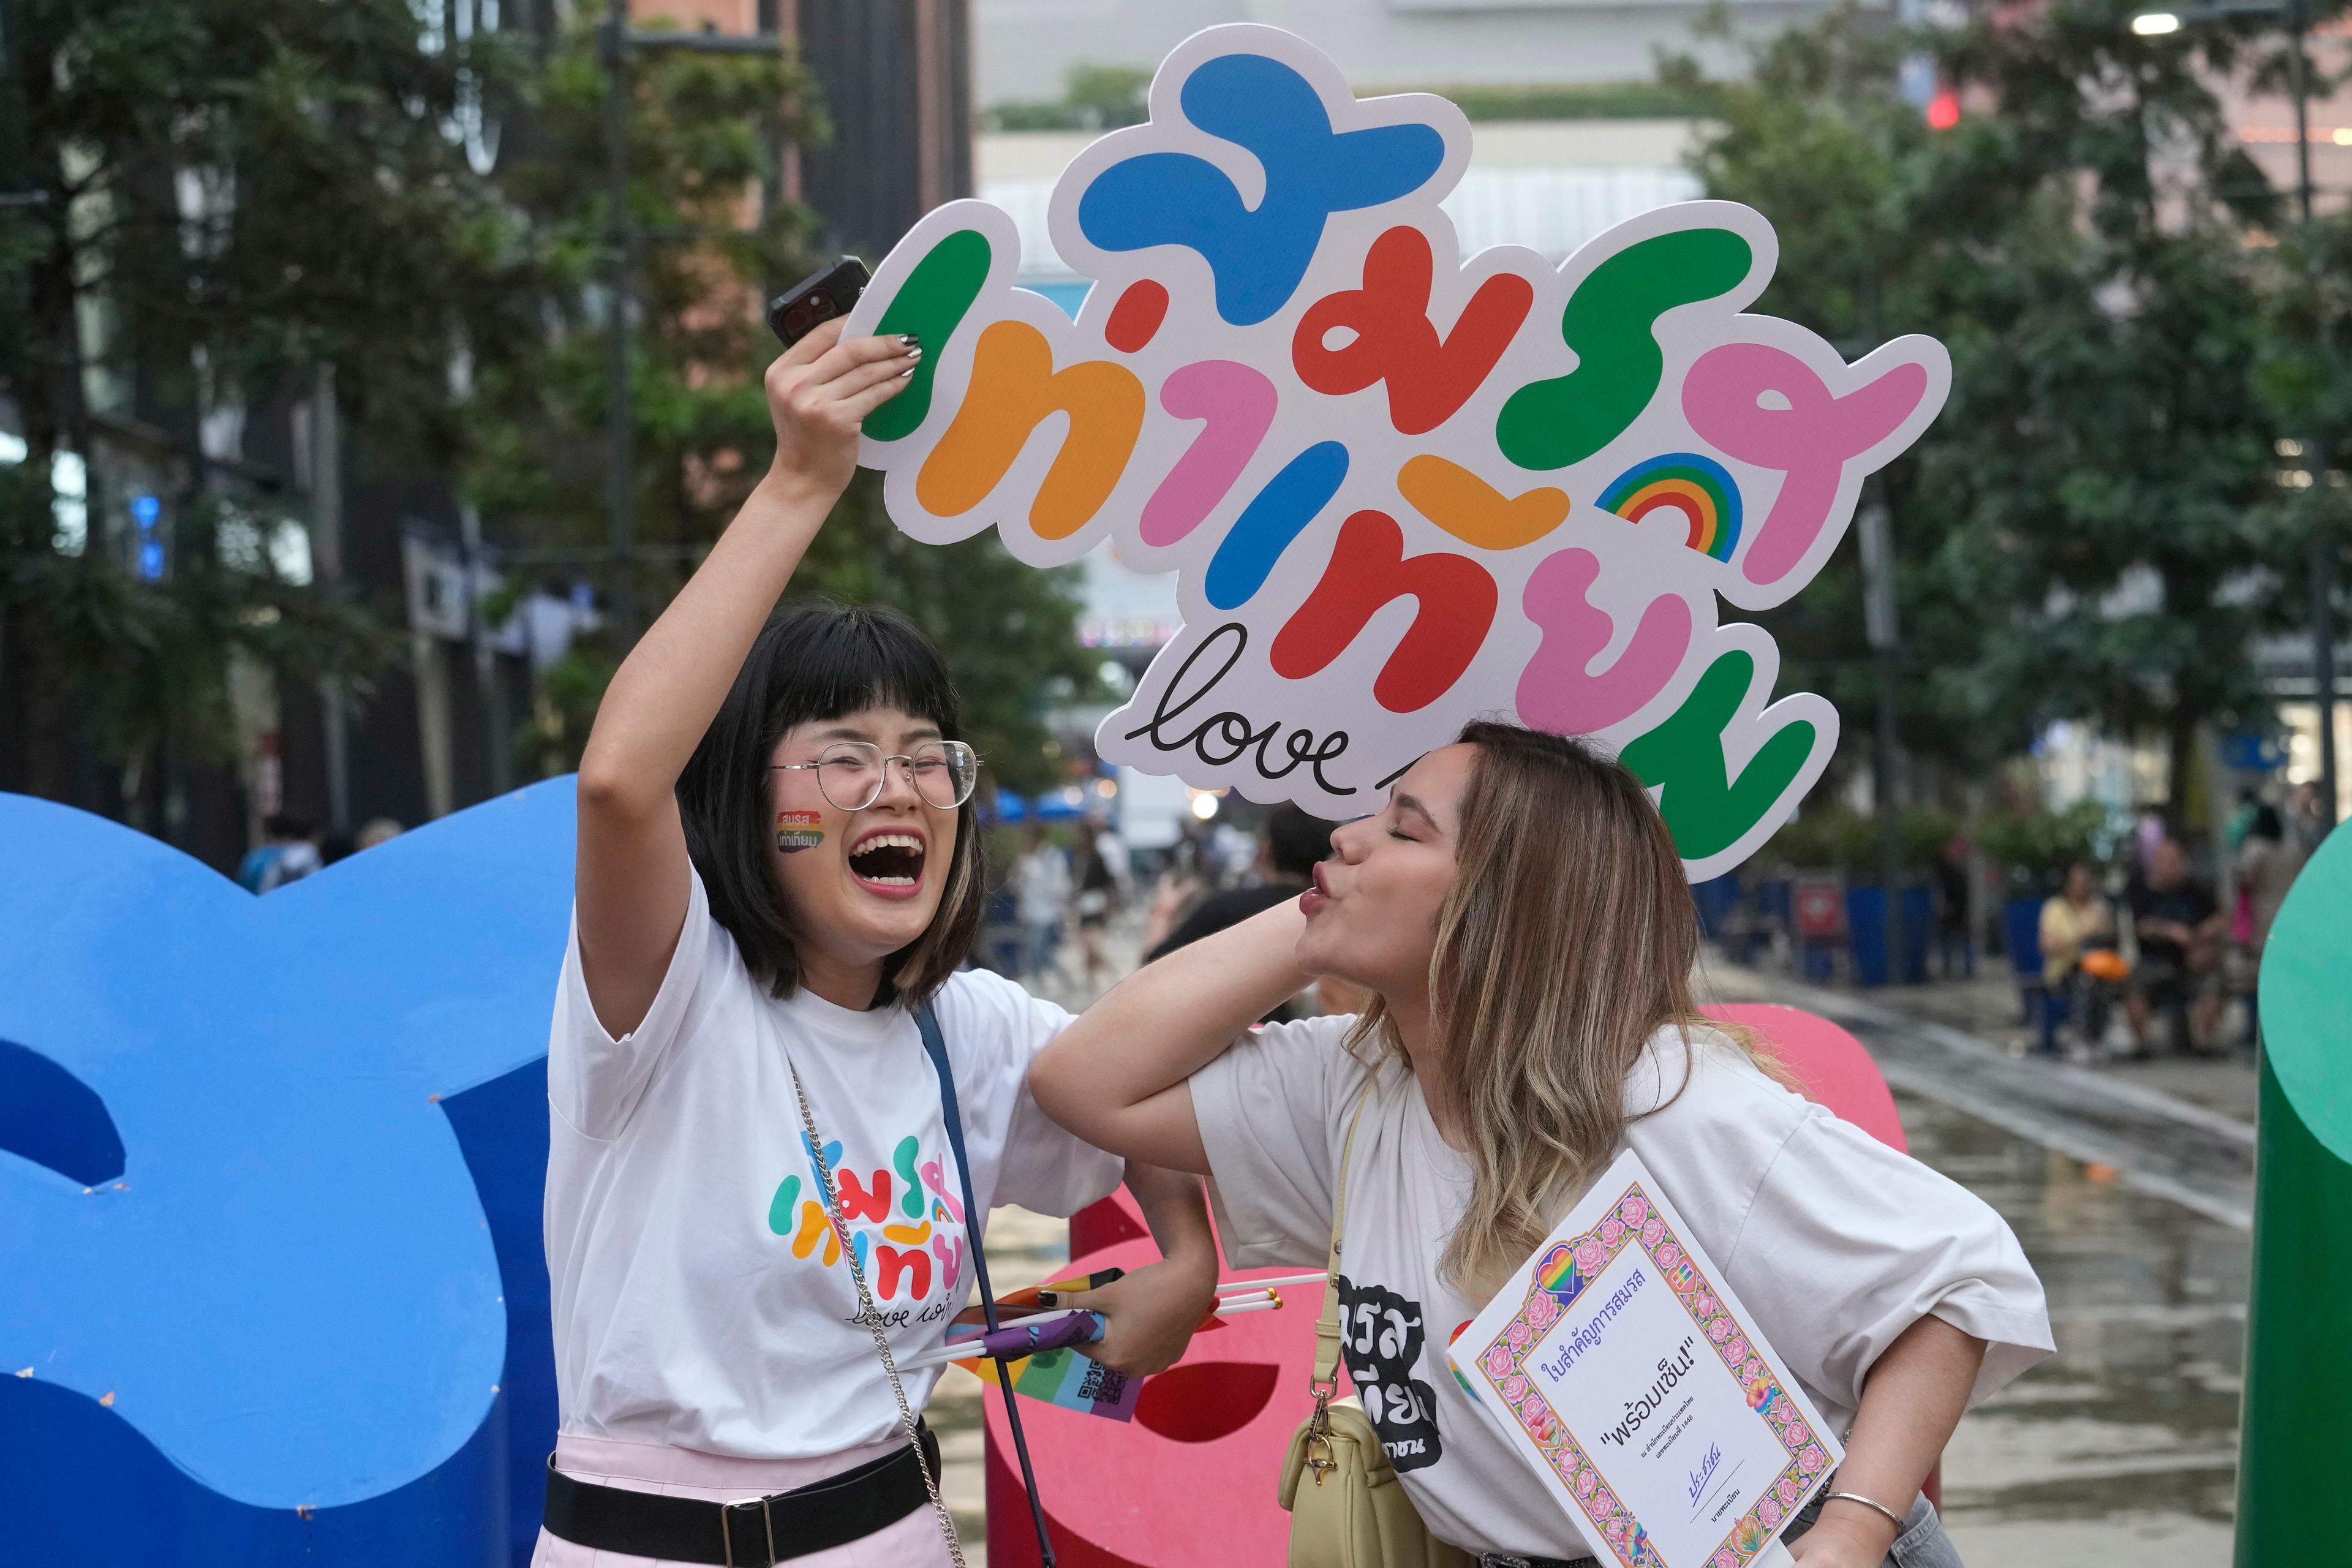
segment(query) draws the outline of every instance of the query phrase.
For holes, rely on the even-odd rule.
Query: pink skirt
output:
[[[742,1459],[677,1447],[569,1435],[559,1436],[554,1463],[564,1474],[584,1481],[628,1489],[718,1501],[773,1493],[805,1486],[891,1453],[904,1444],[891,1440],[812,1459]],[[791,1560],[793,1568],[940,1568],[950,1563],[934,1509],[927,1503],[894,1523],[858,1541]],[[587,1547],[551,1535],[542,1528],[533,1554],[533,1568],[676,1568],[670,1562]]]

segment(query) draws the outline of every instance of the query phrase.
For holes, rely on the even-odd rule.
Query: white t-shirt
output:
[[[1325,1265],[1339,1155],[1359,1096],[1371,1085],[1348,1173],[1340,1284],[1349,1373],[1422,1518],[1438,1537],[1470,1550],[1570,1559],[1596,1553],[1446,1364],[1444,1349],[1477,1310],[1439,1279],[1440,1258],[1466,1205],[1472,1180],[1467,1160],[1440,1138],[1412,1072],[1392,1059],[1373,1075],[1343,1048],[1353,1017],[1323,1017],[1263,1027],[1192,1077],[1191,1094],[1212,1168],[1222,1243],[1235,1268]],[[2042,1288],[2006,1223],[1967,1190],[1772,1082],[1727,1040],[1704,1030],[1687,1049],[1676,1030],[1654,1037],[1627,1083],[1625,1142],[1645,1162],[1822,1415],[1841,1433],[1852,1425],[1865,1373],[1896,1336],[1929,1312],[1990,1343],[1973,1404],[2053,1350]]]
[[[1020,921],[1028,925],[1048,925],[1061,920],[1072,890],[1072,877],[1067,858],[1058,847],[1046,843],[1024,853],[1015,864],[1014,879]]]
[[[972,1278],[961,1184],[945,1133],[938,1077],[905,1008],[850,1012],[803,990],[781,1002],[753,981],[696,875],[677,950],[656,999],[636,1031],[614,1041],[599,1024],[583,984],[575,923],[554,1006],[549,1060],[551,1142],[544,1215],[562,1432],[751,1458],[812,1458],[884,1439],[901,1424],[870,1333],[860,1321],[852,1273],[826,1221],[794,1094],[791,1069],[797,1068],[897,1357],[941,1342],[947,1319],[965,1302]],[[1122,1163],[1066,1133],[1041,1113],[1025,1085],[1031,1058],[1070,1018],[992,973],[957,973],[933,999],[955,1076],[974,1194],[982,1213],[1000,1203],[1065,1215],[1116,1188]],[[919,1412],[940,1373],[903,1373],[908,1400]]]

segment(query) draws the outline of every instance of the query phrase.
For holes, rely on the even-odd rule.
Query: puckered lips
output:
[[[846,860],[853,878],[868,892],[889,898],[912,898],[920,890],[928,848],[927,835],[918,827],[901,825],[875,826],[855,837],[848,847]]]
[[[1318,863],[1312,869],[1312,886],[1299,896],[1298,905],[1304,914],[1311,916],[1328,905],[1331,898],[1329,888],[1321,864]]]

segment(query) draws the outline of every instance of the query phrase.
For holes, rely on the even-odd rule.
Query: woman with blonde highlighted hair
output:
[[[1407,771],[1379,814],[1344,825],[1302,898],[1166,957],[1115,988],[1038,1056],[1031,1085],[1042,1108],[1078,1136],[1128,1157],[1211,1175],[1229,1260],[1244,1267],[1323,1263],[1346,1157],[1341,1293],[1348,1371],[1395,1470],[1434,1535],[1491,1563],[1582,1563],[1599,1555],[1448,1371],[1444,1349],[1622,1148],[1638,1152],[1849,1452],[1829,1500],[1791,1521],[1785,1538],[1806,1568],[1937,1568],[1958,1562],[1920,1489],[1963,1411],[2053,1349],[2042,1289],[2006,1224],[1967,1191],[1801,1099],[1766,1053],[1697,1013],[1689,984],[1698,949],[1695,912],[1673,840],[1639,780],[1587,742],[1480,721]],[[1364,1013],[1251,1029],[1251,1020],[1322,975],[1370,992]]]

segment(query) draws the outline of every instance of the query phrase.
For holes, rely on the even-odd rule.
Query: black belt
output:
[[[599,1485],[566,1476],[549,1460],[543,1523],[550,1534],[588,1548],[658,1560],[758,1568],[853,1542],[898,1521],[930,1500],[911,1447],[794,1490],[719,1503]],[[940,1465],[938,1442],[927,1425],[918,1424],[924,1458],[936,1478]]]

